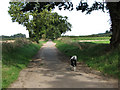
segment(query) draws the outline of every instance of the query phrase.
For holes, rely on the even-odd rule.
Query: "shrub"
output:
[[[14,43],[16,45],[14,46],[21,47],[27,44],[31,44],[31,41],[28,40],[24,38],[17,38]]]
[[[61,42],[69,44],[71,44],[72,41],[71,38],[67,37],[63,37],[61,40]]]
[[[12,51],[16,48],[21,47],[28,44],[31,44],[32,42],[24,38],[19,38],[17,39],[13,42],[8,42],[10,43],[6,42],[3,42],[2,45],[2,51],[4,52],[8,52]]]

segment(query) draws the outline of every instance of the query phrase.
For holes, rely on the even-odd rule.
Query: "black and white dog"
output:
[[[77,56],[75,54],[73,57],[72,55],[70,59],[71,63],[71,67],[75,68],[74,69],[74,71],[76,71],[77,61]]]

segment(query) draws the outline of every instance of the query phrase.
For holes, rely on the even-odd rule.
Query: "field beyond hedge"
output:
[[[75,37],[70,37],[71,40],[76,42],[84,40],[92,40],[90,41],[94,40],[103,41],[109,41],[110,39],[110,37],[77,37],[79,38]],[[93,41],[93,42],[94,42],[95,41]]]

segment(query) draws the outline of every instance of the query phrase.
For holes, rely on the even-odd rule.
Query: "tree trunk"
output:
[[[28,30],[29,32],[29,38],[32,38],[32,32]]]
[[[107,6],[109,10],[111,21],[111,28],[112,36],[111,34],[110,44],[111,48],[115,48],[120,45],[120,2],[107,2]]]

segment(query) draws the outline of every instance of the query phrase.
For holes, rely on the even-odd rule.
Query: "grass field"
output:
[[[110,42],[110,37],[87,37],[83,36],[85,37],[62,37],[61,40],[66,43],[75,42],[89,42],[96,43],[101,44],[99,43],[104,44],[109,44]]]
[[[85,62],[88,66],[100,71],[107,75],[112,76],[116,78],[119,78],[120,80],[120,73],[118,69],[118,62],[120,54],[120,48],[114,50],[110,50],[109,46],[110,45],[105,43],[110,43],[105,41],[99,42],[76,42],[78,43],[77,47],[76,44],[75,46],[73,41],[72,44],[64,42],[64,40],[61,41],[54,41],[57,43],[56,46],[58,49],[66,55],[68,56],[77,55],[78,57],[78,61],[83,62]],[[81,50],[78,46],[78,44],[81,48]]]
[[[44,44],[44,41],[40,42],[40,44],[35,44],[24,40],[20,41],[22,40],[18,40],[13,43],[4,43],[2,47],[3,47],[2,50],[3,48],[2,57],[2,88],[7,88],[11,83],[17,79],[20,71],[27,66],[29,62],[32,58],[35,55],[42,45],[43,42]]]
[[[69,37],[73,40],[109,40],[111,38],[109,37],[84,37],[80,36],[82,37]]]
[[[96,43],[101,44],[99,43],[104,44],[109,44],[111,42],[109,41],[93,41],[91,42]]]

